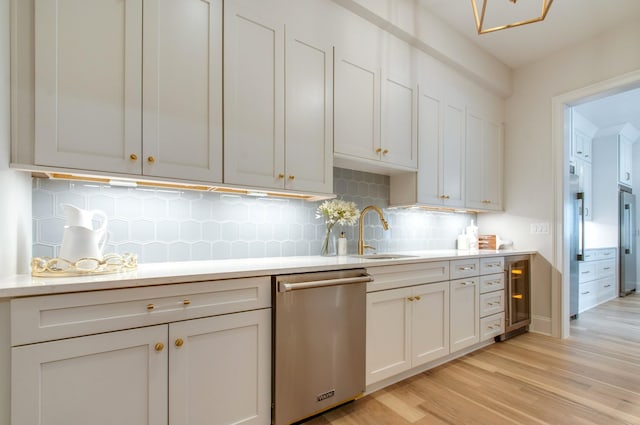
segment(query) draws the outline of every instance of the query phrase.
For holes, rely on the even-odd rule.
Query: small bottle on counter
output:
[[[468,225],[466,229],[466,233],[468,240],[468,249],[473,250],[477,250],[478,248],[478,227],[474,224],[474,220],[472,219],[469,226]]]
[[[347,255],[347,241],[344,232],[341,232],[337,242],[337,255],[339,256],[343,256]]]

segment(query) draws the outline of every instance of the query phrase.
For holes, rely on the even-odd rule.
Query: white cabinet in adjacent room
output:
[[[632,157],[633,159],[633,145],[631,140],[630,140],[622,134],[620,134],[618,140],[619,147],[618,150],[618,161],[619,179],[619,183],[628,186],[632,186],[633,176]]]
[[[147,0],[135,0],[123,2],[108,1],[78,2],[67,0],[35,0],[35,164],[72,169],[152,176],[212,182],[221,182],[222,175],[222,0],[187,0],[179,4],[166,0]]]
[[[305,26],[304,22],[286,22],[286,17],[273,1],[258,2],[239,0],[225,3],[225,160],[224,183],[247,185],[264,188],[285,189],[327,193],[332,193],[333,164],[332,159],[333,115],[333,47],[321,32]]]

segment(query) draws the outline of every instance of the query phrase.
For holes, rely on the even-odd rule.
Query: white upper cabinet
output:
[[[328,193],[332,192],[332,95],[333,56],[332,46],[317,32],[305,28],[304,22],[288,24],[285,14],[278,13],[278,2],[233,1],[225,4],[225,183],[247,185],[268,188],[300,190]]]
[[[580,159],[591,162],[592,158],[592,139],[589,135],[579,129],[573,128],[573,136],[571,142],[571,154],[575,159]]]
[[[492,210],[502,210],[503,144],[503,129],[502,124],[486,119],[475,113],[467,110],[466,160],[466,207],[475,209]]]
[[[134,0],[122,1],[104,0],[85,2],[66,0],[35,0],[35,163],[39,165],[214,182],[221,181],[222,128],[221,108],[222,0],[189,0],[177,3],[166,0],[145,0]]]
[[[354,22],[354,26],[335,45],[335,135],[334,150],[338,164],[366,170],[415,170],[417,166],[417,87],[413,65],[414,52],[411,46],[404,42],[372,25],[366,25],[361,22]]]
[[[632,186],[632,169],[633,147],[632,141],[630,140],[622,134],[620,134],[618,140],[619,147],[618,152],[618,161],[619,183],[628,186]]]

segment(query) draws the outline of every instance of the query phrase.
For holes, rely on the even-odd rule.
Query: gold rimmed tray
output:
[[[106,254],[102,259],[92,258],[83,258],[73,262],[67,260],[62,258],[38,257],[34,257],[31,262],[31,274],[35,277],[65,277],[95,275],[115,273],[131,271],[137,269],[137,255],[129,253],[123,254]]]

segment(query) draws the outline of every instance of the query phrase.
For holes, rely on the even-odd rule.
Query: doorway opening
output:
[[[572,226],[572,214],[574,203],[571,193],[571,171],[575,171],[575,167],[576,145],[572,146],[573,133],[572,128],[572,116],[576,110],[588,115],[590,104],[599,102],[636,92],[640,93],[640,70],[561,95],[553,98],[552,137],[554,159],[555,201],[555,221],[557,225],[557,231],[554,236],[554,261],[559,272],[554,278],[552,302],[552,334],[564,338],[570,335],[571,298],[571,284],[570,280],[572,263],[571,242],[575,237],[575,226]],[[600,118],[604,118],[604,114],[595,114]],[[589,226],[583,226],[579,231]],[[598,121],[598,125],[605,121]]]

